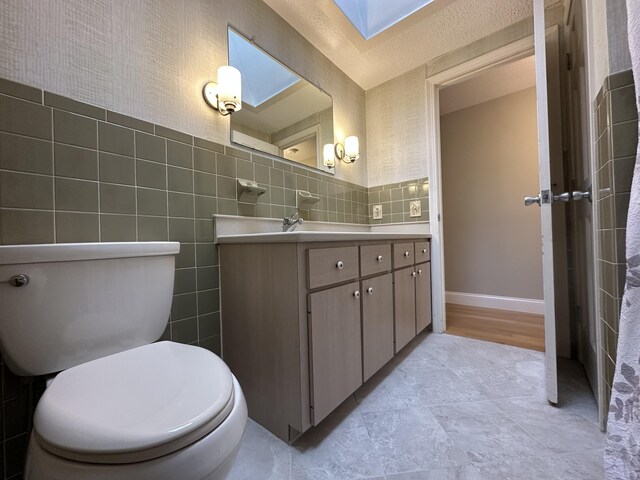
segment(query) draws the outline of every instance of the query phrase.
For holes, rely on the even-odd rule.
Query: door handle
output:
[[[535,203],[537,203],[540,207],[540,196],[533,197],[527,196],[524,198],[524,202],[525,206],[529,206]]]
[[[592,202],[592,196],[591,189],[588,190],[584,192],[580,191],[573,191],[572,193],[572,197],[574,201],[585,199],[586,199],[590,202]]]
[[[554,200],[557,201],[569,202],[569,201],[571,197],[571,193],[567,192],[565,192],[559,195],[554,195]]]

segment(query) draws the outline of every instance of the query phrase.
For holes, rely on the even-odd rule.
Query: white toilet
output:
[[[24,476],[29,480],[131,479],[136,480],[218,480],[226,477],[236,456],[247,419],[247,407],[241,388],[223,361],[206,349],[169,342],[154,343],[162,334],[167,323],[172,301],[175,255],[180,251],[178,242],[141,242],[0,246],[0,291],[0,350],[9,368],[18,375],[31,376],[59,373],[50,381],[36,409]]]

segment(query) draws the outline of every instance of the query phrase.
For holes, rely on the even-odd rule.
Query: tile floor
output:
[[[352,480],[356,479],[397,480],[599,480],[603,477],[602,464],[604,437],[597,426],[597,408],[581,366],[571,361],[560,361],[561,404],[559,408],[550,406],[544,398],[544,353],[448,335],[421,334],[396,357],[319,425],[305,434],[291,447],[249,419],[237,460],[228,480]]]

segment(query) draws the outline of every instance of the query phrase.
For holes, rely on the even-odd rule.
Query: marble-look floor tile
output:
[[[476,466],[472,465],[466,465],[462,466],[438,469],[433,469],[425,471],[409,472],[397,474],[387,475],[384,480],[482,480],[479,472]]]
[[[474,386],[458,377],[453,371],[447,368],[429,368],[425,365],[418,363],[401,364],[398,368],[407,384],[413,388],[414,392],[414,404],[427,405],[435,405],[474,401],[481,400],[485,398]]]
[[[604,477],[603,454],[602,448],[594,450],[587,450],[561,455],[559,456],[560,462],[558,468],[559,476],[559,480],[600,480]]]
[[[490,366],[495,365],[486,349],[484,344],[487,343],[450,335],[445,335],[432,334],[427,337],[424,342],[429,354],[444,365],[451,368]],[[432,337],[438,337],[433,340]]]
[[[505,414],[492,407],[490,402],[470,402],[462,404],[432,407],[431,409],[436,419],[459,448],[466,452],[471,460],[476,463],[507,461],[516,458],[543,455],[548,455],[549,451],[529,435]]]
[[[384,412],[375,412],[363,414],[366,427],[373,442],[377,456],[387,474],[446,467],[462,465],[470,463],[464,452],[458,448],[438,423],[426,406],[417,406],[404,409]]]
[[[354,396],[358,404],[360,411],[364,413],[370,412],[401,409],[416,403],[414,390],[406,381],[397,366],[393,365],[388,365],[384,367],[355,392]]]
[[[362,416],[353,397],[349,397],[340,407],[316,427],[307,432],[296,442],[292,451],[291,480],[350,480],[380,476],[384,474],[381,464],[374,450],[374,446],[363,421]]]
[[[527,397],[493,401],[506,415],[540,443],[556,453],[576,452],[604,448],[604,435],[595,423],[591,422],[567,409],[552,406],[537,397]]]
[[[529,396],[533,396],[540,393],[540,389],[532,384],[510,367],[500,366],[493,366],[489,367],[475,367],[457,368],[453,370],[460,378],[470,383],[477,389],[487,398],[503,398]]]
[[[477,348],[481,348],[485,355],[489,356],[493,364],[504,365],[511,365],[518,362],[525,362],[529,361],[540,362],[544,365],[544,353],[528,349],[479,340],[470,339]]]
[[[291,465],[291,452],[290,447],[258,424],[249,419],[243,436],[238,454],[227,480],[254,480],[258,478],[265,480],[285,480],[289,478]]]
[[[486,400],[482,401],[466,402],[453,404],[430,406],[429,408],[435,419],[443,426],[447,425],[456,420],[464,418],[486,415],[490,415],[494,416],[504,414],[493,402]]]
[[[588,450],[580,453],[564,454],[554,454],[546,456],[523,458],[499,462],[488,463],[477,465],[481,480],[495,480],[499,479],[524,480],[602,480],[604,474],[603,467],[603,457],[602,450]]]
[[[558,472],[554,466],[556,459],[545,456],[540,456],[536,458],[529,457],[527,458],[520,458],[498,462],[493,462],[477,465],[481,480],[564,480],[569,480],[558,478]]]

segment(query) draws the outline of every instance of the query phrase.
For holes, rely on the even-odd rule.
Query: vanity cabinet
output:
[[[425,241],[412,244],[393,244],[394,258],[394,288],[395,322],[395,352],[398,352],[421,331],[431,324],[431,293],[430,270],[430,254],[429,243]],[[415,262],[424,262],[410,267],[397,269]]]
[[[312,424],[316,425],[339,405],[363,383],[362,370],[362,335],[360,317],[360,286],[358,281],[345,285],[309,294],[309,331],[311,366],[311,392]]]
[[[420,330],[425,321],[430,303],[418,298],[423,289],[410,274],[423,267],[423,276],[428,282],[428,273],[422,264],[415,266],[416,245],[429,244],[423,237],[408,238],[396,243],[403,249],[397,260],[394,240],[306,241],[270,243],[219,243],[222,333],[222,356],[242,386],[247,402],[250,417],[285,441],[290,442],[323,419],[386,363],[416,334],[416,312],[421,311]],[[399,285],[400,273],[409,278]],[[406,269],[397,267],[408,262]]]
[[[366,381],[391,359],[394,355],[393,288],[392,274],[388,273],[361,281],[362,309],[362,341],[363,363],[363,380]]]
[[[415,274],[414,266],[394,271],[394,294],[395,316],[395,352],[398,353],[411,340],[416,336],[416,305]]]

